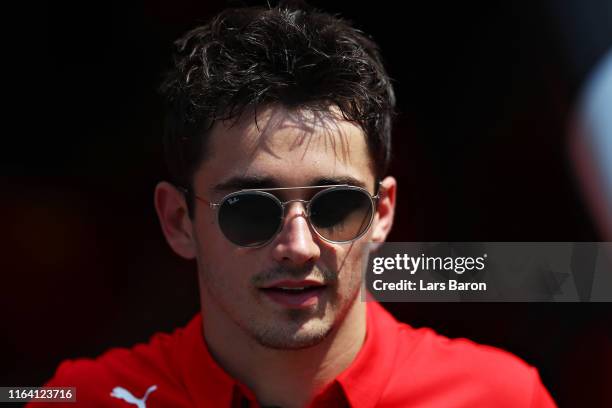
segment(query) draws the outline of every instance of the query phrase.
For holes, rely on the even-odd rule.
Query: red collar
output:
[[[340,398],[348,400],[351,407],[375,407],[392,372],[398,341],[398,325],[396,320],[376,302],[367,302],[367,334],[364,344],[352,364],[345,370],[324,390],[318,395],[313,406],[317,406],[324,401]],[[231,407],[235,402],[235,396],[241,394],[254,401],[256,397],[247,387],[239,383],[223,370],[212,358],[203,339],[202,330],[202,318],[199,313],[181,333],[176,345],[175,356],[178,362],[178,369],[187,393],[195,406],[220,406]]]

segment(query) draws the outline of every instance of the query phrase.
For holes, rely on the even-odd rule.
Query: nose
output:
[[[316,261],[320,255],[320,249],[316,241],[316,236],[311,229],[307,219],[305,204],[301,202],[291,202],[285,208],[285,215],[282,228],[273,242],[273,256],[277,262],[297,266],[310,262]]]

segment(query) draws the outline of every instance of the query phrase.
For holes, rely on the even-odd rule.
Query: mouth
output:
[[[285,307],[294,308],[303,308],[312,306],[317,304],[325,291],[326,285],[319,282],[309,280],[295,281],[286,281],[276,282],[268,286],[259,289],[273,302]]]

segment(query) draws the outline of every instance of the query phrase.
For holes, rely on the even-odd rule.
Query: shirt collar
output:
[[[349,402],[351,407],[367,408],[375,406],[379,400],[385,387],[389,380],[393,370],[398,341],[398,332],[397,321],[377,302],[372,301],[367,303],[367,333],[363,346],[350,366],[335,379],[341,386]]]
[[[253,394],[246,387],[242,386],[219,366],[210,354],[203,337],[202,328],[202,317],[199,312],[189,323],[181,334],[177,343],[176,353],[179,364],[178,368],[184,385],[189,396],[194,405],[200,407],[208,406],[231,407],[237,394],[237,388],[244,388],[243,394],[250,396]]]
[[[375,302],[367,302],[367,330],[364,344],[354,360],[330,385],[330,389],[340,385],[344,395],[352,407],[366,408],[374,407],[380,398],[392,372],[397,346],[397,321],[381,306]],[[183,385],[195,406],[222,406],[229,407],[235,404],[235,395],[240,394],[254,401],[255,397],[252,391],[225,372],[210,355],[202,334],[202,317],[199,313],[180,333],[175,352]]]

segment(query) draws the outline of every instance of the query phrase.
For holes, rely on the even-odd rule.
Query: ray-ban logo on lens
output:
[[[231,204],[229,205],[234,204],[239,201],[239,198],[235,197],[234,198],[230,198],[228,201],[228,203]]]

